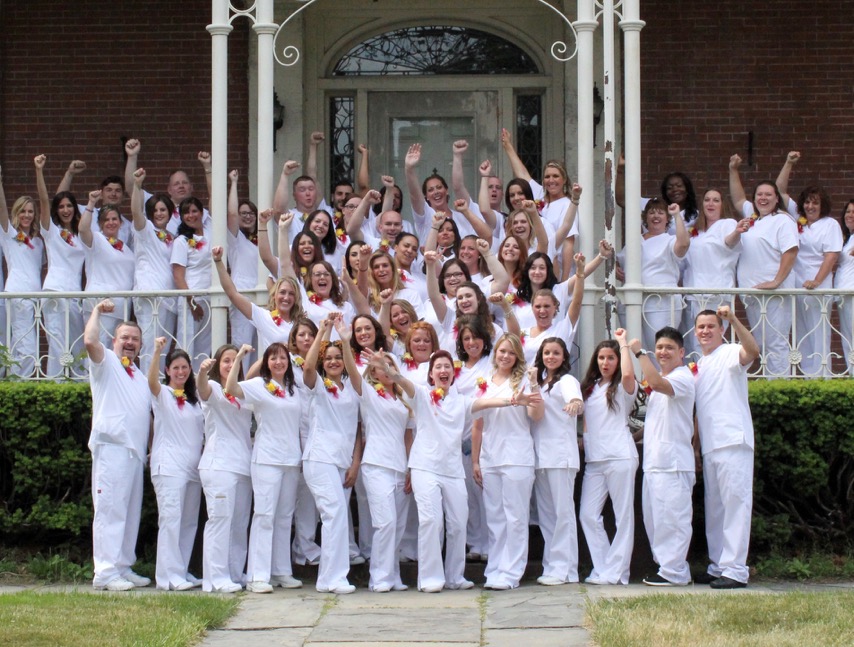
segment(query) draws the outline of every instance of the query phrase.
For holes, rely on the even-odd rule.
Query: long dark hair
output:
[[[236,354],[239,350],[234,344],[224,344],[218,348],[213,357],[214,363],[208,372],[209,379],[215,381],[224,387],[220,370],[220,364],[224,353],[232,349]],[[243,374],[242,363],[236,363],[235,366],[239,371],[238,376],[238,381],[243,380]]]
[[[170,215],[170,218],[175,209],[174,203],[168,194],[160,194],[160,193],[151,196],[145,203],[144,208],[147,220],[153,221],[154,211],[158,202],[162,202],[167,209]]]
[[[847,210],[850,205],[854,204],[854,199],[852,199],[847,201],[842,210],[840,219],[843,235],[843,240],[846,244],[851,235],[851,232],[845,224],[845,214]]]
[[[337,239],[335,233],[335,224],[333,218],[327,211],[318,209],[310,213],[303,226],[303,232],[310,232],[310,225],[318,214],[322,214],[328,219],[328,230],[323,239],[319,241],[322,249],[325,254],[333,254],[337,246]]]
[[[461,315],[456,322],[457,333],[456,344],[457,357],[464,362],[469,361],[470,357],[464,347],[463,338],[465,331],[469,331],[475,337],[483,341],[483,349],[481,357],[489,356],[493,349],[492,335],[493,331],[491,326],[488,327],[488,320],[478,315]]]
[[[355,334],[356,322],[361,319],[365,319],[369,321],[374,329],[375,337],[374,346],[370,350],[376,351],[381,350],[387,350],[387,339],[381,325],[373,316],[360,314],[354,317],[351,324],[351,333],[350,345],[355,356],[358,357],[364,347],[357,342]]]
[[[544,340],[538,350],[534,362],[537,373],[537,382],[541,387],[545,384],[549,385],[546,391],[550,392],[553,386],[565,375],[569,374],[571,369],[570,358],[569,352],[563,339],[556,337],[551,337]],[[556,343],[561,347],[563,354],[563,360],[561,364],[548,381],[546,381],[547,372],[543,360],[543,348],[550,343]]]
[[[284,375],[284,385],[287,389],[289,395],[293,395],[295,382],[292,364],[287,346],[280,342],[273,342],[268,346],[263,355],[259,373],[266,383],[272,379],[272,374],[268,365],[269,359],[275,354],[280,352],[284,353],[288,360],[287,368]]]
[[[167,354],[165,362],[166,372],[163,383],[170,387],[171,378],[168,373],[168,369],[173,362],[178,359],[185,359],[190,367],[189,375],[183,388],[186,400],[194,405],[198,403],[198,397],[195,376],[192,367],[192,362],[187,352],[182,349],[176,348]]]
[[[297,275],[302,278],[303,282],[307,284],[307,276],[314,264],[324,260],[323,251],[320,241],[312,231],[304,229],[293,239],[291,246],[291,254],[292,264]],[[314,255],[311,261],[306,263],[298,252],[302,237],[307,237],[311,240],[314,250]],[[305,274],[302,272],[305,267]]]
[[[535,252],[527,258],[521,274],[516,294],[522,299],[528,303],[532,303],[534,289],[530,280],[529,273],[534,261],[541,259],[545,262],[547,272],[545,281],[540,289],[551,289],[558,283],[558,279],[554,272],[554,267],[549,255],[541,252]]]
[[[62,228],[58,213],[59,206],[62,200],[68,198],[73,208],[73,215],[69,225],[69,229],[74,235],[78,235],[78,224],[81,217],[78,204],[74,195],[69,191],[63,191],[56,194],[51,201],[50,213],[53,223]]]
[[[456,287],[458,292],[462,288],[468,288],[474,291],[477,302],[477,307],[476,316],[483,318],[485,322],[491,322],[492,320],[488,302],[479,285],[471,281],[464,281]],[[456,316],[459,317],[463,315],[459,310],[458,304],[456,307]]]
[[[619,343],[615,340],[604,340],[598,344],[594,351],[587,371],[581,383],[581,391],[585,400],[591,395],[593,389],[602,377],[598,364],[598,355],[601,350],[607,348],[612,350],[618,358],[617,367],[615,372],[607,388],[606,396],[608,408],[615,412],[616,408],[615,399],[617,389],[621,382],[622,378]]]
[[[192,239],[196,232],[184,222],[184,217],[188,211],[190,206],[196,206],[203,215],[204,211],[204,207],[201,201],[192,195],[182,200],[179,206],[179,213],[181,217],[181,220],[176,233],[180,236],[185,236],[188,240]],[[203,231],[203,223],[200,222]]]

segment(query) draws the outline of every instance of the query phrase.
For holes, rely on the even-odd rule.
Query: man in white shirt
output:
[[[657,573],[644,578],[644,583],[651,586],[684,586],[691,582],[690,568],[686,559],[692,534],[692,492],[696,477],[694,455],[692,445],[695,386],[691,370],[684,366],[684,344],[682,334],[673,327],[664,327],[655,334],[655,357],[660,367],[660,372],[636,338],[628,344],[639,360],[648,393],[643,442],[643,517],[654,559],[660,568]]]
[[[90,380],[93,404],[92,415],[92,429],[88,445],[92,455],[93,536],[94,588],[115,591],[123,591],[150,584],[150,580],[135,573],[131,568],[136,560],[135,550],[140,519],[143,490],[143,469],[147,453],[150,413],[150,394],[146,378],[134,364],[141,347],[141,330],[135,322],[122,322],[117,325],[112,349],[105,348],[99,338],[101,313],[111,313],[116,306],[108,299],[100,302],[93,311],[84,331],[84,344],[90,360]]]
[[[705,495],[706,530],[710,561],[707,572],[694,578],[696,583],[708,583],[715,589],[733,589],[747,586],[749,571],[746,565],[751,525],[753,479],[754,433],[748,399],[747,370],[759,356],[760,350],[754,337],[726,305],[716,311],[702,310],[695,319],[695,334],[704,355],[699,359],[695,383],[698,430],[702,454]],[[724,319],[732,326],[741,344],[724,343]]]

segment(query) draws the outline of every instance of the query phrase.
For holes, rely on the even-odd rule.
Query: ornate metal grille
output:
[[[354,163],[355,111],[355,101],[353,96],[339,96],[329,98],[330,132],[329,144],[330,148],[330,179],[333,183],[340,180],[354,180]]]

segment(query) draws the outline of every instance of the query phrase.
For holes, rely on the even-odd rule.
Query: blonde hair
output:
[[[287,314],[291,323],[294,323],[298,318],[304,314],[301,299],[301,292],[299,284],[295,278],[289,276],[278,279],[269,290],[269,295],[267,307],[271,312],[276,310],[276,295],[283,283],[289,283],[294,291],[294,303]]]
[[[14,203],[11,210],[11,224],[18,231],[20,227],[19,221],[20,213],[28,203],[33,206],[34,216],[28,232],[23,232],[31,238],[36,237],[40,235],[39,220],[38,215],[35,213],[36,209],[36,202],[29,196],[20,196]]]
[[[492,359],[492,364],[493,370],[497,370],[497,352],[502,343],[506,342],[510,343],[516,358],[516,362],[511,370],[510,381],[511,388],[515,393],[525,376],[527,366],[520,338],[514,334],[510,333],[505,333],[495,342]]]
[[[405,407],[409,413],[410,418],[414,416],[414,413],[411,407],[403,397],[403,389],[399,384],[395,383],[391,386],[393,391],[399,400]],[[374,376],[372,369],[376,367],[369,365],[368,365],[363,372],[363,378],[373,389],[377,384],[381,384],[379,380]],[[398,368],[397,364],[393,357],[389,354],[384,355],[389,363],[396,369]]]
[[[378,284],[373,275],[373,265],[376,260],[382,258],[387,258],[391,266],[392,278],[392,290],[395,295],[404,287],[398,271],[397,265],[394,258],[389,253],[379,250],[371,255],[368,262],[369,301],[373,309],[379,310],[382,304],[379,295],[383,288]]]

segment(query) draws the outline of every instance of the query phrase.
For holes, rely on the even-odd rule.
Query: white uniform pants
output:
[[[353,489],[356,497],[358,521],[358,554],[366,558],[370,556],[372,552],[372,541],[374,530],[372,523],[372,514],[370,508],[370,500],[363,477],[361,470]]]
[[[808,376],[823,377],[830,375],[830,356],[831,346],[829,321],[832,308],[829,297],[813,296],[797,296],[796,315],[795,319],[798,349],[801,355],[800,367],[802,372]],[[826,367],[822,365],[826,357],[828,363]]]
[[[488,554],[488,533],[486,515],[483,500],[483,489],[474,481],[472,464],[470,455],[464,455],[463,464],[466,477],[465,480],[469,513],[466,532],[466,541],[470,551],[484,556]]]
[[[575,480],[578,470],[567,468],[536,469],[535,486],[539,523],[544,538],[543,569],[543,576],[555,578],[565,582],[578,582],[578,540],[574,498]]]
[[[312,493],[320,515],[322,524],[321,552],[319,570],[316,585],[317,590],[323,592],[348,584],[347,577],[349,570],[348,521],[347,504],[349,500],[351,489],[342,487],[346,470],[332,464],[308,460],[302,462],[306,481]]]
[[[32,376],[35,366],[38,353],[38,331],[35,319],[35,302],[30,299],[11,299],[11,332],[10,349],[12,358],[17,364],[10,367],[11,374],[21,377],[28,377]]]
[[[791,370],[789,355],[790,348],[789,341],[792,320],[791,303],[791,297],[770,295],[766,299],[766,314],[763,322],[762,317],[761,301],[755,297],[744,297],[746,312],[752,333],[760,346],[765,359],[765,369],[767,377],[776,377],[789,375]]]
[[[849,376],[854,376],[854,355],[852,352],[854,345],[851,340],[854,339],[854,297],[846,296],[840,298],[838,305],[838,310],[840,323],[842,347],[844,359],[849,371]]]
[[[534,466],[507,465],[487,468],[482,471],[483,481],[483,497],[489,537],[488,562],[485,571],[487,585],[506,584],[513,588],[518,587],[527,563],[529,531],[528,527],[531,496],[534,480]]]
[[[687,584],[691,582],[690,568],[686,558],[692,534],[692,492],[696,477],[694,472],[679,471],[675,472],[645,472],[643,480],[642,503],[644,523],[655,562],[659,565],[658,575],[675,584]]]
[[[710,561],[707,573],[717,576],[725,576],[740,582],[748,582],[749,571],[746,565],[750,537],[753,491],[753,466],[754,452],[746,444],[718,449],[703,455],[703,472],[705,491],[706,530]]]
[[[42,312],[49,350],[47,368],[47,376],[53,378],[64,376],[64,368],[61,360],[64,353],[69,353],[74,357],[80,356],[83,349],[82,336],[84,326],[79,301],[74,299],[44,298],[42,302]],[[78,366],[77,373],[82,369]]]
[[[153,352],[155,339],[162,336],[167,338],[167,351],[175,334],[176,315],[173,309],[175,300],[150,297],[139,297],[133,299],[135,317],[142,331],[142,345],[140,355],[140,366],[143,373],[147,372]],[[160,368],[162,373],[165,362],[165,351],[161,358],[161,364]]]
[[[637,458],[590,462],[586,464],[582,485],[580,508],[580,521],[591,556],[593,567],[590,578],[604,583],[615,584],[628,584],[634,537],[634,493],[635,475],[638,465]],[[613,541],[609,541],[603,522],[602,512],[606,498],[610,496],[617,526]]]
[[[156,474],[151,476],[156,495],[158,507],[158,531],[155,578],[157,589],[168,590],[188,581],[188,569],[197,530],[201,492],[201,483],[182,477]]]
[[[450,588],[457,588],[464,582],[465,554],[465,529],[468,512],[464,479],[445,476],[418,469],[411,469],[411,482],[418,509],[419,526],[418,535],[418,588],[446,586]],[[446,550],[444,568],[441,555],[443,529],[446,535]]]
[[[398,549],[405,527],[409,497],[404,492],[405,474],[388,468],[369,464],[362,464],[360,478],[364,483],[370,507],[373,536],[370,558],[370,588],[383,587],[392,587],[402,584],[399,569]],[[360,519],[360,536],[364,522]]]
[[[292,548],[292,555],[294,563],[303,564],[318,560],[320,556],[320,547],[315,540],[319,518],[313,496],[305,480],[304,474],[300,473],[297,491],[297,499],[294,520],[294,536]]]
[[[247,581],[269,582],[271,575],[291,575],[290,543],[292,522],[296,501],[299,466],[272,465],[251,463],[252,486],[254,497],[254,512],[250,532],[247,573]]]
[[[400,547],[400,557],[414,561],[418,561],[418,547],[419,525],[418,505],[415,495],[408,495],[409,501],[404,533]]]
[[[249,476],[221,470],[201,469],[200,476],[205,496],[208,519],[204,529],[203,558],[203,590],[207,592],[216,591],[234,583],[243,584],[247,553],[249,519],[252,501],[252,486]]]
[[[143,461],[128,449],[119,445],[95,445],[92,458],[92,493],[94,509],[93,528],[94,587],[102,587],[128,572],[136,561],[135,549],[140,519],[143,489]]]
[[[256,330],[250,319],[247,319],[233,304],[229,308],[229,319],[231,335],[231,343],[239,348],[244,344],[248,344],[257,349]],[[249,369],[259,356],[263,354],[266,349],[259,349],[248,354],[244,357],[243,364],[244,374],[247,374]]]

